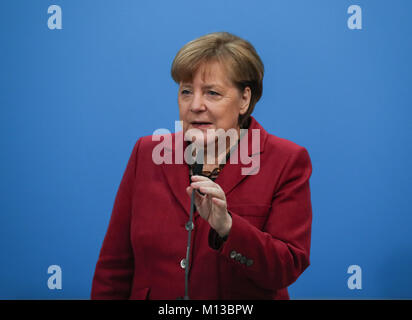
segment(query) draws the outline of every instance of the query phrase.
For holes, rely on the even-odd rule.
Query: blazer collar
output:
[[[225,165],[215,181],[222,189],[227,197],[238,184],[249,176],[249,175],[244,173],[251,164],[243,164],[240,157],[239,150],[247,146],[248,150],[248,157],[259,157],[264,151],[268,134],[258,122],[252,117],[247,133],[240,139],[238,146],[233,149],[229,160]],[[167,181],[172,192],[184,209],[188,216],[190,212],[190,197],[187,195],[186,190],[190,183],[189,178],[189,167],[186,163],[182,163],[184,160],[184,149],[188,146],[188,142],[183,140],[183,130],[172,134],[172,149],[165,148],[164,152],[169,154],[172,158],[173,164],[167,164],[164,163],[160,165],[165,175]],[[253,130],[258,130],[259,134],[259,148],[252,148],[252,136]],[[255,159],[250,163],[256,163],[260,164],[260,159]],[[182,160],[177,164],[176,159]],[[257,171],[259,168],[255,168]]]

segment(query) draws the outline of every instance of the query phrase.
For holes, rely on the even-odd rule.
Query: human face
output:
[[[207,148],[208,145],[215,142],[217,138],[212,129],[223,129],[225,133],[230,129],[235,129],[239,133],[238,117],[246,112],[249,106],[251,95],[250,87],[245,88],[244,92],[240,92],[233,84],[227,76],[224,68],[218,61],[213,62],[203,63],[197,70],[193,76],[192,82],[180,82],[178,98],[180,120],[183,122],[183,130],[186,136],[188,129],[198,129],[199,131],[193,135],[196,138],[195,143]]]

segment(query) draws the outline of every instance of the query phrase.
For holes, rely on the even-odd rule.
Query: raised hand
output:
[[[219,185],[207,177],[194,175],[196,176],[192,176],[192,183],[186,190],[190,197],[195,188],[204,194],[204,196],[195,191],[195,204],[200,216],[207,221],[212,228],[222,237],[228,235],[232,225],[232,220],[227,210],[227,204],[225,194]]]

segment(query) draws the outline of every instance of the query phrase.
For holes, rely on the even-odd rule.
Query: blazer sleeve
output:
[[[96,266],[92,284],[91,299],[129,299],[132,283],[134,267],[134,261],[133,252],[130,239],[130,224],[132,208],[132,199],[135,180],[137,161],[137,154],[140,142],[140,138],[136,143],[128,162],[116,195],[114,204],[108,228],[103,243]]]
[[[300,147],[298,151],[291,154],[282,171],[279,185],[273,197],[272,204],[268,218],[263,230],[258,229],[241,216],[232,211],[232,226],[227,239],[218,250],[222,256],[242,270],[242,274],[251,280],[259,287],[270,290],[275,290],[287,287],[295,281],[298,277],[309,265],[312,213],[309,181],[312,171],[311,161],[306,148]]]

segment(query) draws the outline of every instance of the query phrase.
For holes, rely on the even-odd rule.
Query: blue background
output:
[[[319,299],[412,298],[411,175],[412,40],[412,1],[283,0],[279,1],[107,1],[8,0],[0,2],[0,131],[1,150],[0,171],[0,299],[88,299],[95,265],[108,224],[116,192],[134,144],[140,136],[152,134],[155,129],[164,128],[174,131],[174,121],[178,119],[177,86],[170,77],[170,65],[179,48],[192,39],[213,31],[228,31],[245,38],[255,46],[265,65],[264,92],[253,115],[271,133],[293,141],[307,148],[312,159],[313,171],[311,182],[313,217],[311,265],[290,288],[291,299]],[[54,264],[60,265],[63,273],[63,290],[49,290],[47,268]],[[47,8],[54,3],[62,7],[63,30],[49,30]],[[362,6],[363,30],[349,30],[347,8],[353,4]],[[347,268],[355,264],[362,268],[362,290],[349,290]]]

